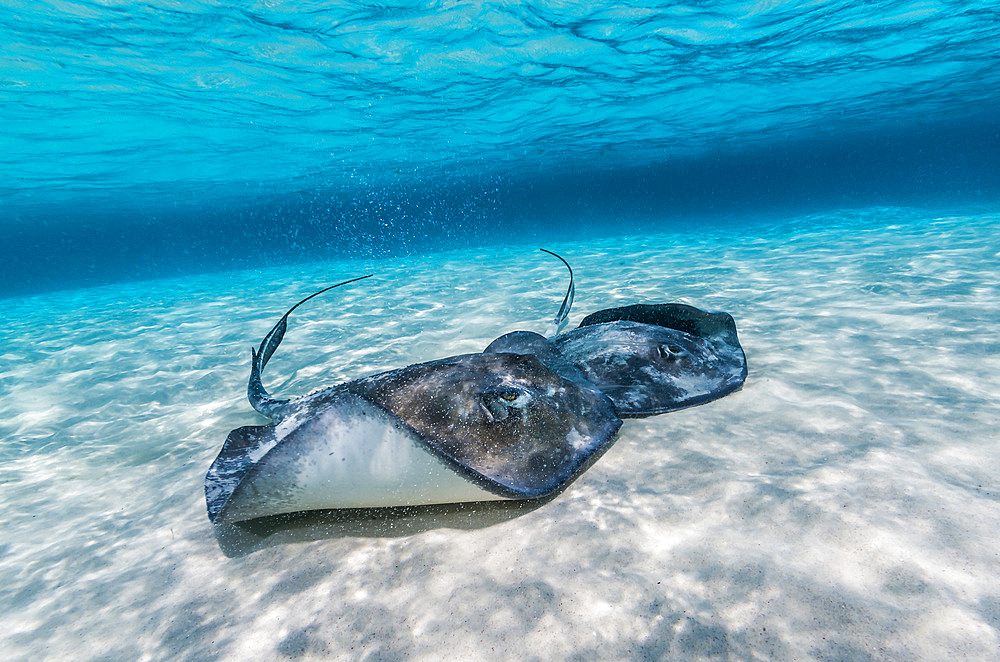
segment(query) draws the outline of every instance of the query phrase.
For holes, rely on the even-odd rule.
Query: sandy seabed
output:
[[[743,390],[711,404],[625,424],[614,446],[564,492],[545,504],[471,505],[386,512],[319,513],[214,530],[205,514],[202,478],[231,428],[264,422],[244,400],[250,349],[290,303],[323,284],[376,270],[377,277],[330,293],[298,310],[265,379],[275,394],[290,395],[389,368],[476,350],[513,328],[543,331],[565,289],[565,271],[554,259],[523,246],[394,260],[380,264],[336,262],[119,285],[0,301],[0,647],[6,659],[534,659],[931,660],[1000,658],[1000,216],[933,217],[909,210],[887,209],[812,217],[753,231],[707,230],[548,245],[571,261],[579,281],[571,324],[597,309],[630,303],[680,301],[734,315],[751,369]]]

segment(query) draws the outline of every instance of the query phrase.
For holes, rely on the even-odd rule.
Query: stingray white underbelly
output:
[[[221,520],[236,521],[284,513],[331,508],[365,508],[481,501],[504,499],[458,473],[430,450],[413,431],[383,410],[354,395],[344,393],[338,397],[336,403],[304,420],[295,415],[275,427],[274,436],[245,455],[254,464],[226,502],[221,512]]]

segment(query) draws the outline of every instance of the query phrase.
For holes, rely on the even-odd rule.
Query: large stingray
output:
[[[549,327],[549,338],[527,331],[516,331],[499,337],[484,352],[510,352],[535,355],[552,370],[569,380],[590,382],[611,399],[619,417],[641,417],[668,412],[715,400],[740,388],[747,377],[747,365],[732,316],[723,312],[709,312],[681,303],[639,304],[601,310],[585,317],[576,330],[560,333],[573,302],[575,290],[573,271],[563,258],[550,251],[545,251],[561,259],[570,273],[570,284],[558,315]]]
[[[253,353],[247,396],[255,409],[273,420],[270,425],[233,429],[206,475],[205,487],[209,518],[218,523],[314,509],[413,505],[501,499],[530,499],[546,496],[562,488],[610,444],[621,424],[611,400],[577,372],[564,376],[531,352],[495,352],[457,356],[372,375],[288,400],[273,399],[262,386],[261,373],[285,334],[289,314],[314,295],[362,279],[358,278],[334,285],[303,299],[282,316]]]

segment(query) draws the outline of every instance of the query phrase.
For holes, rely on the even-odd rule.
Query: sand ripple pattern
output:
[[[541,508],[503,511],[468,507],[371,521],[308,517],[218,542],[208,523],[201,489],[204,473],[231,427],[259,422],[243,398],[250,348],[290,302],[319,285],[366,272],[369,265],[340,262],[129,284],[0,301],[0,460],[4,466],[0,489],[0,647],[10,659],[435,659],[442,651],[467,659],[986,659],[996,655],[1000,614],[996,533],[1000,528],[1000,289],[996,277],[1000,220],[995,216],[931,218],[898,209],[800,219],[765,233],[679,233],[550,246],[570,259],[580,279],[573,321],[598,308],[634,302],[677,300],[733,313],[749,358],[750,376],[742,391],[706,406],[626,424],[613,448],[559,498]],[[277,394],[293,394],[370,372],[480,348],[512,328],[543,329],[562,297],[563,273],[546,255],[514,248],[478,253],[449,253],[378,264],[378,276],[297,310],[286,343],[268,368],[269,383]]]

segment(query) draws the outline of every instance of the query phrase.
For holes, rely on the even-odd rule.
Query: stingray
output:
[[[726,312],[708,311],[680,303],[638,304],[601,310],[586,316],[577,328],[565,333],[558,332],[564,326],[575,296],[574,274],[571,267],[560,255],[540,249],[560,259],[569,271],[570,283],[562,305],[545,336],[527,331],[516,331],[497,338],[484,352],[511,352],[535,355],[547,366],[565,378],[578,383],[589,382],[610,398],[620,418],[651,416],[710,402],[741,388],[748,374],[746,359],[733,317]]]
[[[367,278],[363,276],[327,287],[303,299],[286,312],[251,353],[251,371],[247,392],[252,407],[272,421],[269,425],[241,427],[231,432],[205,478],[205,490],[209,519],[215,523],[234,522],[279,514],[320,509],[386,507],[513,499],[538,499],[555,493],[572,481],[611,444],[622,423],[611,400],[572,364],[544,351],[501,351],[455,356],[379,373],[288,399],[273,398],[264,388],[260,375],[286,333],[289,315],[302,304],[323,292]]]

